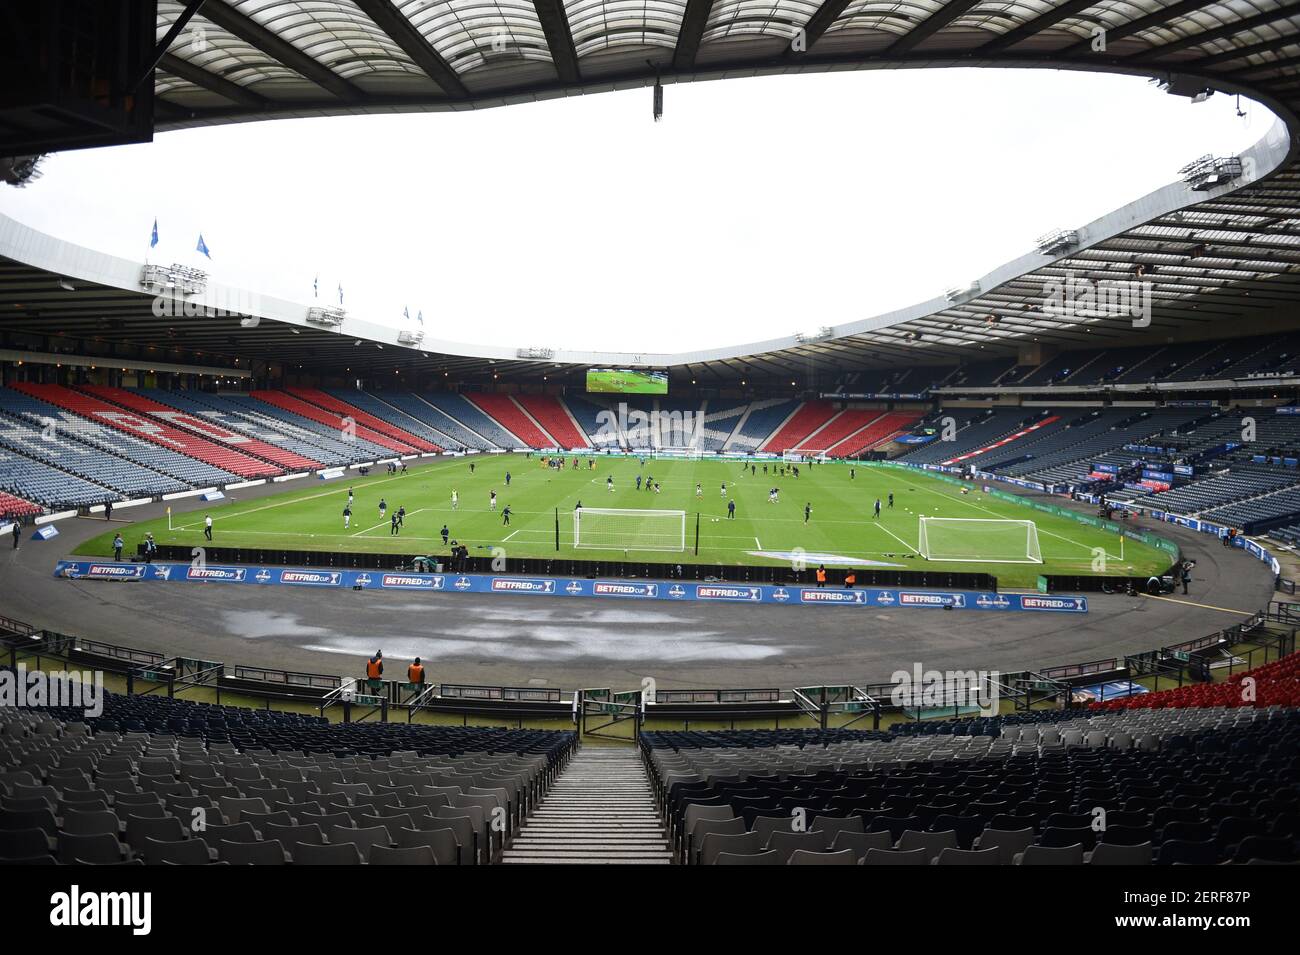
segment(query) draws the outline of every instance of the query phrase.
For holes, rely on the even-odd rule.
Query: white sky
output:
[[[932,297],[1031,250],[1034,238],[1055,228],[1074,228],[1177,178],[1178,168],[1203,154],[1234,154],[1264,135],[1273,118],[1266,109],[1217,95],[1202,105],[1162,93],[1144,79],[1063,72],[939,69],[786,76],[667,86],[663,122],[652,123],[650,89],[455,114],[349,117],[245,124],[164,134],[151,144],[53,155],[42,179],[23,190],[0,189],[0,210],[37,228],[124,258],[203,265],[218,281],[310,304],[317,273],[322,304],[334,304],[341,281],[349,314],[395,326],[422,310],[429,335],[455,341],[577,349],[674,352],[758,340],[860,319]],[[193,251],[201,231],[213,255],[209,264]],[[162,242],[150,256],[149,235],[156,216]]]

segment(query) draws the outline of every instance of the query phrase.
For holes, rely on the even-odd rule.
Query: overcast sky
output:
[[[400,326],[405,307],[436,337],[465,342],[578,349],[678,351],[758,340],[860,319],[923,300],[1031,250],[1034,238],[1053,229],[1076,227],[1177,178],[1178,167],[1202,155],[1235,153],[1264,135],[1273,119],[1267,110],[1218,94],[1202,105],[1162,93],[1144,79],[1061,72],[971,69],[797,75],[667,86],[664,120],[653,123],[649,89],[471,112],[250,123],[163,134],[153,144],[57,154],[46,161],[43,178],[24,190],[0,189],[0,212],[80,244],[140,261],[202,263],[216,280],[311,304],[316,275],[322,304],[334,304],[341,281],[349,313]],[[209,264],[194,252],[200,231],[213,255]],[[151,255],[148,238],[156,216],[161,242]]]

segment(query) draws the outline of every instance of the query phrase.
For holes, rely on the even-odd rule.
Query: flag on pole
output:
[[[343,288],[340,282],[338,289],[338,293],[339,303],[341,307],[343,305],[344,297]]]
[[[423,324],[422,310],[418,312],[417,320],[418,324],[422,326]]]
[[[158,223],[156,217],[152,228],[150,248],[154,248],[159,244]]]
[[[404,318],[409,322],[410,318],[409,313],[409,307],[404,307]]]
[[[211,259],[210,252],[201,233],[199,234],[196,251]]]
[[[314,279],[313,284],[313,288],[314,298],[318,298],[318,288],[319,276],[317,275]]]

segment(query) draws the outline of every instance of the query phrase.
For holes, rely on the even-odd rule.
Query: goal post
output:
[[[665,446],[654,449],[653,456],[657,459],[674,459],[698,461],[702,459],[702,452],[699,448],[680,446]]]
[[[655,551],[683,552],[686,546],[686,512],[682,510],[662,510],[582,507],[573,511],[573,532],[574,548],[581,549]]]
[[[1036,524],[1030,520],[957,518],[946,518],[921,516],[919,529],[918,552],[925,559],[954,562],[1007,563],[1043,563]]]
[[[800,449],[798,450],[788,450],[782,453],[782,460],[789,463],[824,462],[829,460],[826,449]]]

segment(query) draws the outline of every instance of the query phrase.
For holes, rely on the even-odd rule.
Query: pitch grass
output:
[[[801,476],[765,474],[760,463],[756,475],[734,462],[620,458],[596,458],[596,467],[546,469],[538,456],[511,454],[446,459],[413,467],[404,476],[375,473],[325,482],[306,478],[278,495],[245,498],[236,490],[222,504],[174,515],[170,531],[166,518],[135,523],[121,529],[130,554],[148,531],[163,545],[203,546],[203,514],[213,517],[215,546],[446,555],[439,532],[442,525],[475,556],[491,556],[497,547],[510,557],[555,557],[556,512],[560,528],[560,557],[738,565],[789,565],[790,557],[758,557],[759,552],[806,552],[813,567],[821,554],[836,554],[868,566],[921,571],[989,571],[1004,588],[1033,587],[1039,574],[1094,574],[1094,548],[1105,549],[1107,575],[1145,575],[1166,570],[1169,559],[1159,550],[1126,539],[1121,546],[1120,536],[972,491],[968,495],[921,472],[860,465],[830,463],[801,468]],[[925,561],[917,552],[920,516],[1029,520],[1036,522],[1043,564]],[[578,500],[588,507],[686,510],[688,546],[684,552],[641,550],[633,536],[624,550],[574,549],[572,513]],[[111,557],[114,528],[80,545],[77,555]],[[389,519],[379,517],[378,502],[383,496],[391,512],[404,505],[407,517],[400,536],[391,536]],[[350,486],[355,492],[351,528],[344,530],[342,513]],[[662,493],[635,490],[637,475],[659,481]],[[876,497],[885,502],[892,491],[896,502],[876,519],[871,514]],[[780,487],[779,504],[768,503],[768,488]],[[727,520],[727,500],[736,500],[736,518]],[[700,526],[698,557],[693,552],[697,512]],[[497,490],[497,511],[489,510],[489,491]],[[503,525],[502,509],[511,506],[512,524]],[[453,488],[458,494],[458,509],[450,506]],[[615,491],[606,490],[606,477],[613,476]],[[811,518],[804,522],[804,504],[811,504]]]

